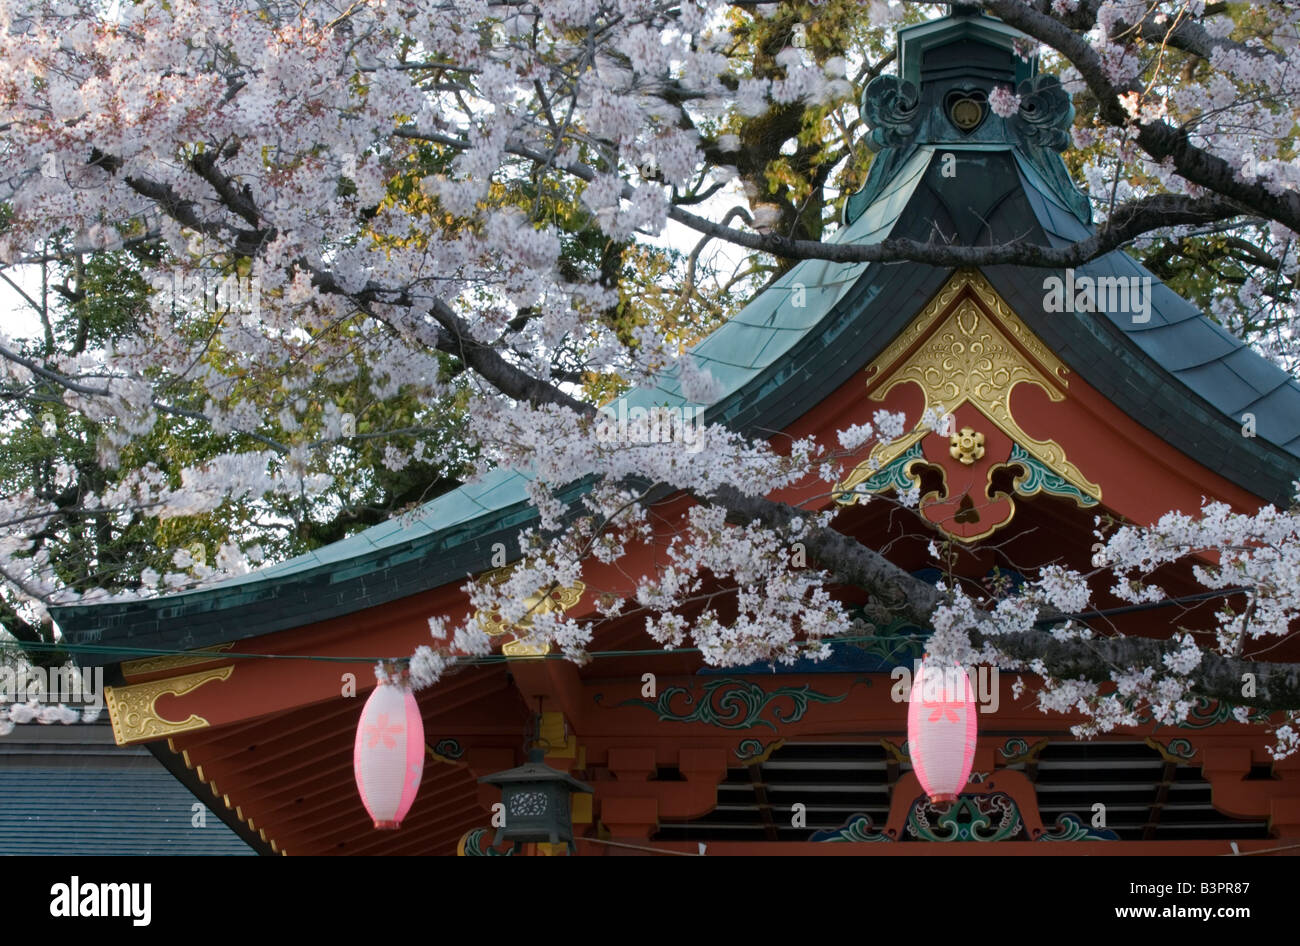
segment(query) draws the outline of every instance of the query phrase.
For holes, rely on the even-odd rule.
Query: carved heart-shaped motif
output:
[[[965,494],[962,498],[957,511],[953,517],[956,522],[966,524],[975,524],[980,522],[980,517],[969,495]]]
[[[980,126],[986,117],[989,110],[986,95],[981,89],[956,89],[949,92],[945,98],[945,111],[953,125],[964,134],[970,134]]]

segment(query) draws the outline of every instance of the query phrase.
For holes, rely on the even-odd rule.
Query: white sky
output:
[[[39,317],[14,289],[4,281],[0,279],[0,333],[12,339],[34,337],[39,337],[41,330]],[[41,281],[39,266],[24,266],[5,268],[4,273],[35,299],[39,299]]]

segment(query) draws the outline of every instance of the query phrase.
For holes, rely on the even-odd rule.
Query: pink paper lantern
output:
[[[968,673],[958,665],[938,663],[927,656],[917,670],[910,694],[908,714],[908,736],[911,762],[923,790],[933,803],[955,801],[969,779],[973,764],[977,737],[977,709]]]
[[[396,829],[408,812],[416,796],[422,775],[425,746],[423,723],[416,700],[403,675],[400,679],[380,683],[371,694],[362,710],[354,746],[354,772],[360,796],[377,829]]]

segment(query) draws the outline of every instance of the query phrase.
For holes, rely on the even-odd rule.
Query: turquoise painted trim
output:
[[[1019,464],[1025,471],[1024,475],[1015,478],[1014,487],[1019,494],[1027,497],[1042,492],[1073,499],[1083,508],[1098,505],[1099,500],[1075,486],[1028,453],[1014,441],[1007,464]],[[916,462],[925,460],[919,441],[850,491],[839,494],[840,501],[846,501],[850,496],[880,493],[890,489],[903,492],[915,486],[918,480],[909,469]]]
[[[1083,508],[1098,505],[1098,499],[1075,486],[1032,456],[1017,443],[1013,443],[1008,463],[1018,464],[1026,471],[1024,475],[1015,478],[1014,485],[1017,492],[1024,496],[1031,496],[1039,492],[1043,492],[1073,499]]]
[[[700,723],[724,729],[748,729],[760,726],[776,732],[779,726],[799,721],[806,713],[810,703],[838,703],[847,698],[848,692],[835,696],[814,691],[808,684],[798,687],[782,687],[769,691],[757,684],[742,679],[722,679],[704,683],[699,698],[685,687],[670,687],[662,691],[655,700],[630,699],[619,702],[618,707],[635,706],[653,710],[661,721],[684,723]],[[789,712],[772,705],[786,698],[792,703]],[[773,707],[770,715],[775,722],[762,718],[769,705]],[[679,711],[673,704],[680,696],[683,704]],[[600,703],[601,697],[598,693],[595,700]]]
[[[891,838],[873,824],[873,819],[868,815],[860,813],[851,816],[838,828],[814,832],[808,839],[813,842],[844,843],[893,842]]]
[[[965,842],[994,843],[1017,838],[1023,832],[1023,819],[1017,804],[1012,797],[999,791],[988,794],[962,793],[957,801],[942,809],[932,804],[922,795],[910,809],[906,821],[906,832],[917,840],[942,843]]]
[[[1054,825],[1046,829],[1037,840],[1041,842],[1094,841],[1098,840],[1115,841],[1121,840],[1116,832],[1102,828],[1093,828],[1084,824],[1079,816],[1072,813],[1063,813],[1057,819]]]
[[[484,828],[474,828],[464,838],[464,856],[513,856],[514,852],[513,846],[504,850],[499,850],[492,846],[493,840],[488,830]]]
[[[845,502],[851,495],[875,494],[892,488],[899,492],[905,492],[917,485],[917,478],[910,473],[909,468],[913,462],[924,460],[924,454],[919,441],[910,447],[902,454],[878,470],[866,480],[858,484],[851,490],[840,494],[839,498]]]
[[[736,757],[742,761],[746,761],[760,757],[778,740],[774,740],[765,744],[760,740],[753,738],[742,739],[733,751]]]

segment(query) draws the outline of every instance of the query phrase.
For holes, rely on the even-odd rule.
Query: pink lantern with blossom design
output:
[[[910,758],[921,787],[933,803],[955,801],[969,779],[973,764],[977,737],[977,708],[969,676],[960,665],[938,663],[927,655],[917,669],[909,698],[908,735]]]
[[[354,746],[354,772],[360,796],[377,829],[397,829],[416,797],[422,774],[425,746],[423,723],[416,700],[404,671],[379,683],[369,697],[361,713]]]

